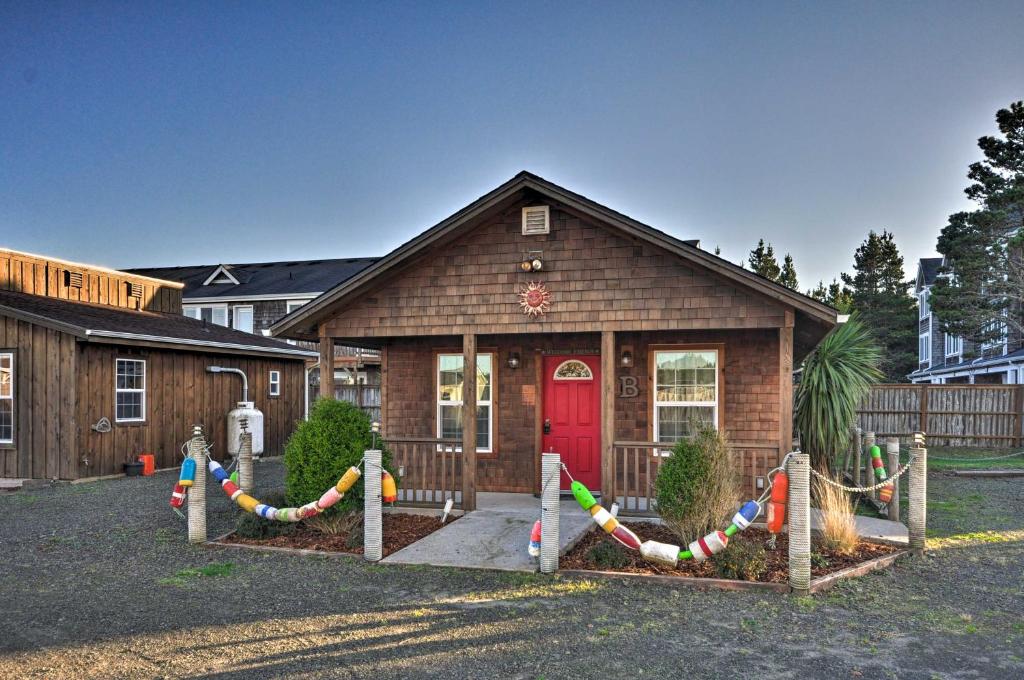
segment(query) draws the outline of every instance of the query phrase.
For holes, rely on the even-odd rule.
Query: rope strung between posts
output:
[[[866,487],[842,485],[829,477],[820,473],[811,466],[810,472],[816,477],[826,483],[847,492],[856,493],[865,493],[877,490],[887,485],[907,472],[910,468],[916,456],[913,453],[907,463],[901,465],[897,471],[889,477],[881,481],[874,485]]]

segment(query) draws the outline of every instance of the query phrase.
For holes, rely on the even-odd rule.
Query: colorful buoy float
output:
[[[387,503],[394,503],[397,499],[397,486],[393,476],[386,470],[382,470],[381,490],[382,502]]]
[[[881,454],[880,446],[874,445],[870,449],[871,463],[877,480],[882,481],[888,477]],[[883,503],[888,503],[893,499],[894,488],[893,484],[889,483],[879,489],[879,500]]]
[[[770,494],[766,514],[766,524],[769,532],[777,534],[781,532],[785,521],[786,508],[788,493],[788,477],[785,470],[779,469],[774,476],[769,478],[771,486]]]
[[[590,513],[595,522],[610,535],[624,546],[636,550],[640,550],[640,540],[635,533],[619,523],[617,519],[607,510],[598,504],[590,491],[580,482],[573,480],[570,487],[575,498],[582,508]]]
[[[196,462],[191,458],[186,458],[182,465],[179,478],[179,484],[183,487],[191,487],[194,482],[196,470]]]
[[[539,557],[540,553],[542,528],[541,521],[537,520],[534,524],[531,531],[530,540],[528,546],[528,554],[533,557]]]

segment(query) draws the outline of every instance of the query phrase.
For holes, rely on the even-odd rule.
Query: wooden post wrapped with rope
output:
[[[863,449],[866,455],[863,455],[864,464],[862,470],[857,473],[863,477],[858,477],[857,484],[861,486],[868,486],[872,484],[873,476],[870,451],[872,446],[876,446],[876,436],[874,432],[869,431],[864,434],[863,441]],[[866,495],[873,497],[872,492],[868,492]]]
[[[245,417],[240,420],[241,431],[238,458],[238,478],[239,486],[245,494],[251,494],[254,489],[253,456],[252,451],[252,433],[248,431],[248,421]]]
[[[810,460],[808,454],[794,453],[789,457],[786,470],[789,482],[788,512],[789,558],[789,584],[794,592],[808,594],[810,586],[811,550],[810,489]]]
[[[854,442],[852,478],[855,485],[860,485],[860,477],[861,461],[863,449],[862,436],[862,431],[860,427],[856,427],[854,431]]]
[[[888,469],[891,475],[897,473],[900,465],[899,456],[899,439],[896,437],[889,437],[886,441],[886,447],[888,458]],[[892,499],[888,504],[887,511],[889,520],[899,522],[900,518],[900,486],[899,477],[892,479]]]
[[[560,544],[560,529],[559,525],[560,507],[560,487],[561,459],[559,453],[542,453],[542,488],[541,501],[542,505],[541,522],[541,545],[539,561],[540,572],[547,574],[554,573],[558,568]]]
[[[188,443],[189,458],[194,461],[196,474],[188,495],[188,539],[190,543],[205,543],[207,539],[206,502],[205,482],[206,478],[206,445],[200,425],[194,425],[192,437]]]
[[[375,562],[382,559],[383,540],[382,533],[382,497],[381,493],[382,467],[382,452],[378,450],[366,450],[364,454],[365,471],[364,478],[364,558],[369,561]]]
[[[908,523],[909,543],[912,550],[919,554],[923,553],[925,547],[926,525],[927,479],[927,451],[925,445],[925,435],[921,432],[916,432],[913,437],[913,443],[910,452],[911,461],[909,470],[908,493]]]

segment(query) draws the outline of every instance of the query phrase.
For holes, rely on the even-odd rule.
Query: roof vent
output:
[[[83,284],[83,274],[80,272],[76,272],[65,270],[65,286],[73,288],[82,288]]]
[[[522,231],[523,235],[533,235],[546,234],[550,233],[550,221],[549,206],[531,206],[522,208]]]
[[[142,284],[130,282],[126,282],[127,293],[131,297],[137,298],[141,298],[144,292],[144,288]]]

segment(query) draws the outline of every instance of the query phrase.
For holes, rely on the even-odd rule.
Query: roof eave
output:
[[[128,343],[135,343],[142,342],[162,345],[178,349],[185,347],[193,350],[241,352],[239,353],[270,355],[291,359],[317,358],[320,354],[309,350],[269,347],[257,345],[248,345],[215,341],[209,341],[113,331],[93,330],[86,330],[84,337],[88,342],[101,342],[120,341]]]

